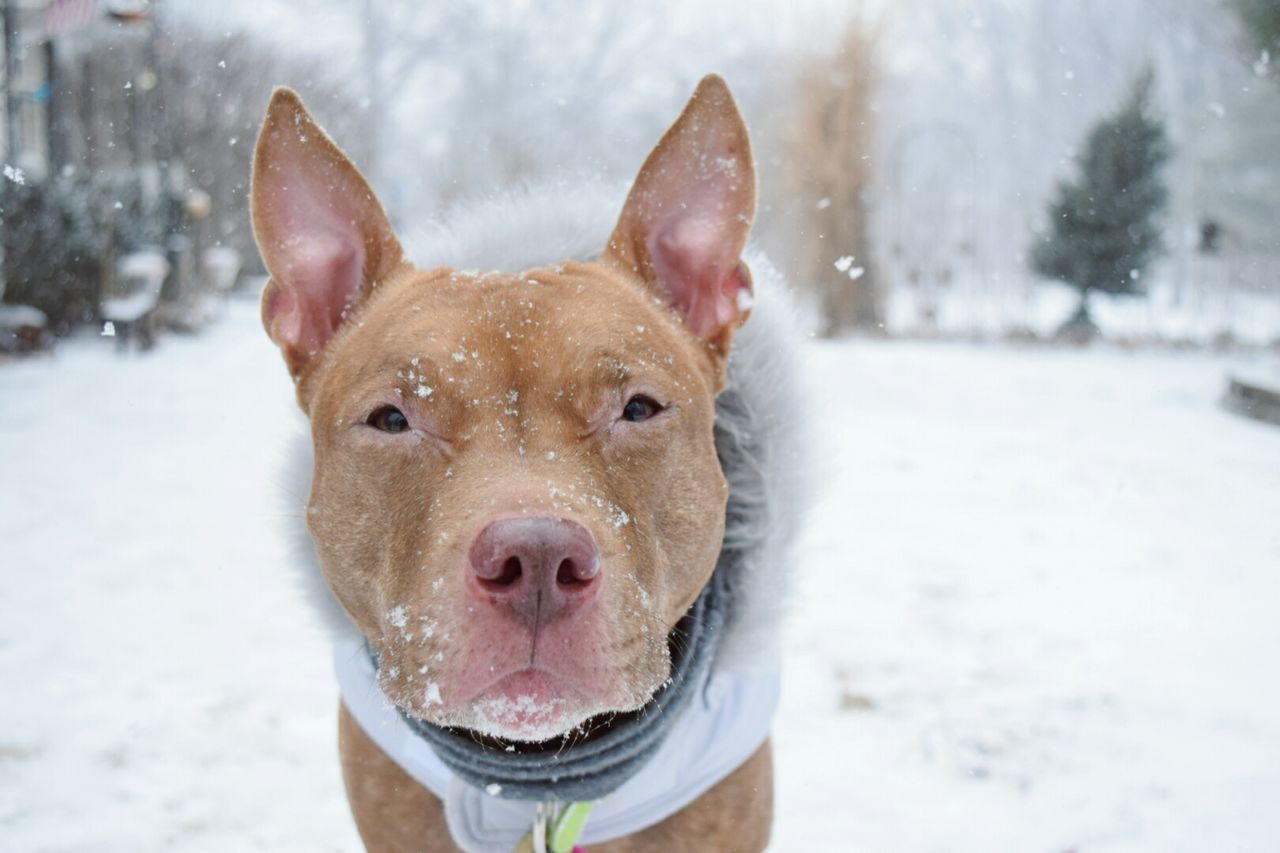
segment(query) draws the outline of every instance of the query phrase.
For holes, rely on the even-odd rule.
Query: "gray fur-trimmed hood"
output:
[[[737,671],[776,667],[782,618],[792,581],[790,546],[803,515],[807,485],[805,410],[799,367],[800,334],[784,279],[762,254],[749,248],[744,257],[752,272],[755,296],[751,317],[733,339],[727,388],[716,400],[715,442],[730,490],[723,550],[735,552],[735,575],[728,580],[729,613],[714,667]],[[449,217],[403,235],[407,255],[425,267],[450,266],[459,269],[518,271],[570,259],[592,259],[605,246],[625,196],[625,188],[577,184],[545,184],[459,206]],[[334,633],[347,636],[355,631],[324,582],[305,523],[305,513],[294,513],[300,582]],[[309,433],[301,433],[291,449],[286,482],[290,496],[309,495],[313,460]]]

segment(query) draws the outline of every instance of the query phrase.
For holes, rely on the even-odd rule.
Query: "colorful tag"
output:
[[[553,824],[550,836],[550,853],[584,853],[586,852],[575,844],[583,831],[587,820],[597,802],[574,802],[567,805]]]
[[[588,853],[587,849],[576,844],[584,829],[586,821],[598,802],[574,802],[566,805],[548,829],[543,804],[539,804],[539,808],[533,829],[522,837],[515,849],[515,853],[539,853],[543,850],[553,853]],[[546,832],[544,844],[537,844],[534,837],[541,832]]]

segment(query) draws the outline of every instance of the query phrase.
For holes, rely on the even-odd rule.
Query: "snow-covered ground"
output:
[[[932,851],[1275,850],[1280,827],[1280,429],[1226,415],[1217,405],[1227,361],[1204,353],[1051,350],[945,344],[855,342],[811,348],[820,495],[801,548],[784,704],[775,734],[779,782],[776,850]],[[291,503],[277,475],[281,446],[297,427],[284,370],[247,304],[234,304],[225,321],[195,339],[166,337],[151,355],[118,357],[109,341],[88,337],[63,343],[55,355],[0,366],[0,851],[313,851],[358,849],[338,777],[334,725],[335,692],[324,635],[291,581],[282,517]]]

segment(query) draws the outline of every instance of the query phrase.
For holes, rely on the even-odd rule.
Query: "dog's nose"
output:
[[[499,607],[509,608],[531,627],[547,624],[568,614],[575,606],[589,599],[598,585],[599,559],[596,546],[589,532],[574,521],[549,517],[499,519],[488,524],[477,537],[470,550],[470,562],[474,583],[469,585],[481,598]]]

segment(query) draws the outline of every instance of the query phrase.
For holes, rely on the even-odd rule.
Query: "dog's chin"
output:
[[[466,729],[481,735],[513,742],[534,743],[552,740],[578,730],[592,718],[600,715],[634,710],[645,702],[611,701],[575,690],[555,675],[540,670],[526,669],[503,677],[471,699],[453,708],[436,707],[419,714],[431,724]]]
[[[505,676],[465,704],[460,710],[461,726],[483,735],[521,742],[544,741],[566,733],[595,713],[595,702],[564,685],[561,680],[545,672],[534,670],[523,670]]]

